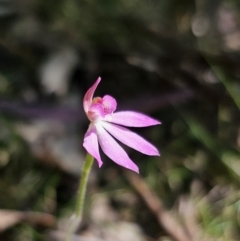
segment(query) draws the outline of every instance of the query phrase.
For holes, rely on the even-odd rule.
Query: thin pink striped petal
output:
[[[139,170],[136,164],[132,162],[132,161],[128,156],[127,154],[123,149],[110,135],[101,125],[103,123],[99,122],[96,124],[95,125],[97,130],[98,136],[98,140],[101,147],[104,153],[112,160],[119,165],[132,170],[138,173],[139,173]]]
[[[147,141],[137,134],[121,126],[120,126],[110,123],[102,121],[102,126],[112,135],[124,144],[144,154],[151,156],[158,156],[160,155],[156,147],[155,147]]]
[[[90,124],[89,128],[84,137],[84,141],[83,145],[84,147],[90,155],[91,155],[97,160],[99,167],[101,167],[103,163],[100,156],[98,142],[97,134],[95,126],[92,124]]]
[[[91,88],[89,88],[84,97],[83,102],[83,107],[85,112],[87,113],[89,108],[92,101],[93,96],[96,89],[101,80],[101,78],[99,77]]]
[[[161,124],[160,122],[148,116],[141,113],[136,112],[132,111],[122,111],[120,112],[116,112],[111,115],[113,116],[106,116],[105,120],[113,123],[125,126],[134,127],[145,127],[154,125]]]

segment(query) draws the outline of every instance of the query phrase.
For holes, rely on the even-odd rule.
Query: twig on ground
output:
[[[176,222],[169,212],[165,209],[162,203],[150,189],[148,186],[140,176],[134,173],[129,171],[125,171],[125,176],[126,176],[128,180],[142,198],[148,207],[156,217],[158,221],[161,226],[174,240],[179,241],[193,241],[193,240],[191,236],[184,227],[180,226],[180,224]]]

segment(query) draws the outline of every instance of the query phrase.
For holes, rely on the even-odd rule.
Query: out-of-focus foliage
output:
[[[133,109],[144,112],[161,120],[162,126],[145,129],[138,132],[160,148],[161,157],[147,157],[130,150],[129,154],[140,167],[141,176],[165,206],[166,210],[190,232],[193,240],[240,240],[239,204],[240,170],[240,80],[240,4],[238,0],[186,0],[182,1],[166,0],[107,0],[103,1],[89,0],[55,0],[51,1],[35,0],[0,0],[0,188],[0,209],[8,209],[26,213],[26,211],[46,213],[56,216],[57,225],[50,225],[47,218],[42,221],[22,218],[1,232],[0,240],[50,240],[55,230],[63,230],[67,219],[73,211],[75,198],[81,167],[85,154],[82,148],[82,139],[87,127],[87,121],[82,112],[82,95],[99,75],[103,80],[98,91],[98,95],[107,94],[115,96],[119,102],[119,109]],[[173,240],[162,228],[122,174],[123,170],[106,158],[102,169],[94,168],[90,182],[84,221],[79,234],[94,235],[101,240],[122,240],[133,240],[131,235],[135,234],[136,240]]]

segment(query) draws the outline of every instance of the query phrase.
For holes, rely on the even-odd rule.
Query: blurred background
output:
[[[90,178],[83,222],[73,240],[80,241],[216,241],[240,240],[240,113],[240,0],[185,0],[181,1],[167,0],[54,0],[50,1],[36,0],[0,0],[0,210],[0,240],[9,241],[62,240],[69,218],[73,212],[78,184],[85,155],[82,145],[84,134],[89,124],[82,109],[82,96],[100,75],[103,79],[96,93],[99,97],[109,93],[117,99],[119,110],[137,110],[162,121],[161,126],[134,130],[153,143],[161,152],[161,157],[148,157],[127,148],[129,155],[140,168],[140,175],[129,172],[118,166],[103,155],[104,165],[100,170],[95,163]]]

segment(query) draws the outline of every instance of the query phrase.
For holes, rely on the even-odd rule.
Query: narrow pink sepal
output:
[[[148,116],[141,113],[136,112],[132,111],[122,111],[120,112],[116,112],[112,114],[112,118],[107,119],[105,120],[116,124],[117,124],[130,127],[144,127],[156,125],[161,124],[160,122]]]
[[[101,167],[103,163],[100,156],[98,142],[96,128],[95,129],[94,125],[90,124],[89,128],[84,137],[84,141],[83,146],[89,154],[90,154],[97,160],[99,167]]]
[[[102,120],[102,124],[101,125],[112,135],[121,142],[126,145],[144,154],[151,156],[158,156],[160,155],[156,147],[153,146],[153,145],[137,134],[121,126],[116,125],[112,123],[104,122]]]
[[[84,97],[83,102],[83,106],[84,110],[87,114],[88,111],[89,106],[90,107],[94,93],[97,87],[101,80],[100,76],[93,85],[93,86],[89,88]]]
[[[138,173],[139,173],[139,170],[136,164],[129,158],[127,154],[123,149],[107,132],[104,128],[103,128],[101,123],[96,123],[98,124],[95,124],[97,130],[98,136],[98,140],[101,147],[104,153],[112,160],[119,165],[132,170]]]

